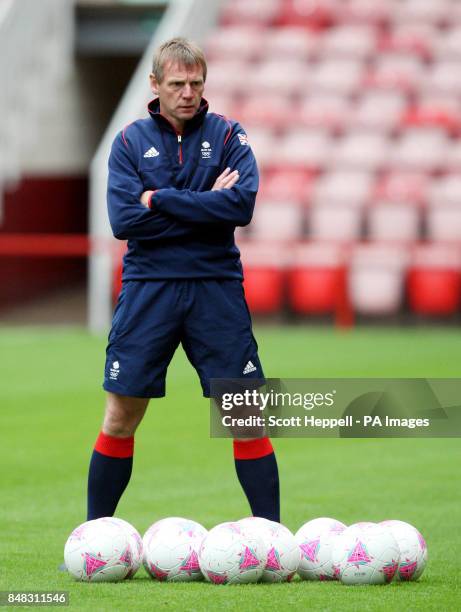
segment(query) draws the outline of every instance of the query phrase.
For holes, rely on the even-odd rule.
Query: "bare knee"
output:
[[[105,413],[103,425],[103,433],[116,437],[131,437],[135,432],[145,413],[149,400],[146,398],[140,398],[124,396],[108,392],[107,396]]]

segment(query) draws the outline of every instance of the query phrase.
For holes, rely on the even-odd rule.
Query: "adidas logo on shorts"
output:
[[[257,369],[254,365],[250,359],[246,365],[243,371],[243,375],[244,375],[248,374],[257,370]]]

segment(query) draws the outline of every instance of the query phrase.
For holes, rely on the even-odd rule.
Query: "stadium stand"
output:
[[[415,314],[444,316],[459,313],[461,297],[461,263],[458,250],[461,244],[461,78],[461,4],[455,0],[265,0],[253,1],[237,0],[224,4],[220,24],[209,39],[210,75],[207,85],[211,105],[221,106],[246,127],[261,170],[261,185],[253,228],[245,234],[243,260],[246,271],[246,289],[256,313],[287,307],[301,315],[336,313],[339,305],[348,302],[357,314],[381,317],[409,310]],[[283,260],[283,266],[254,265],[260,248],[274,265],[276,252]],[[270,307],[255,303],[269,285]]]

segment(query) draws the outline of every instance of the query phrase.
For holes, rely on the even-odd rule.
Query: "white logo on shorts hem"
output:
[[[117,380],[118,378],[119,373],[120,369],[120,365],[118,361],[114,361],[112,364],[112,366],[110,369],[110,376],[109,376],[111,380]]]
[[[245,375],[248,374],[257,370],[257,369],[254,365],[250,359],[246,365],[243,371],[244,376]]]
[[[156,147],[151,147],[151,148],[147,150],[144,154],[144,158],[150,158],[155,157],[159,155],[159,152],[154,148]]]

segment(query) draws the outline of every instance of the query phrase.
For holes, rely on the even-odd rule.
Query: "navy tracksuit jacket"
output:
[[[159,113],[159,103],[157,98],[148,105],[149,117],[132,123],[115,137],[109,160],[108,205],[110,222],[115,238],[128,240],[128,251],[124,258],[123,280],[173,279],[243,279],[239,251],[234,242],[234,227],[247,225],[252,217],[258,185],[258,169],[245,133],[239,124],[214,113],[208,113],[208,103],[203,98],[200,107],[194,118],[187,122],[183,134],[179,135],[171,124]],[[240,178],[232,189],[210,191],[217,177],[227,167],[239,171]],[[147,190],[155,190],[152,200],[152,211],[140,203],[141,193]]]

